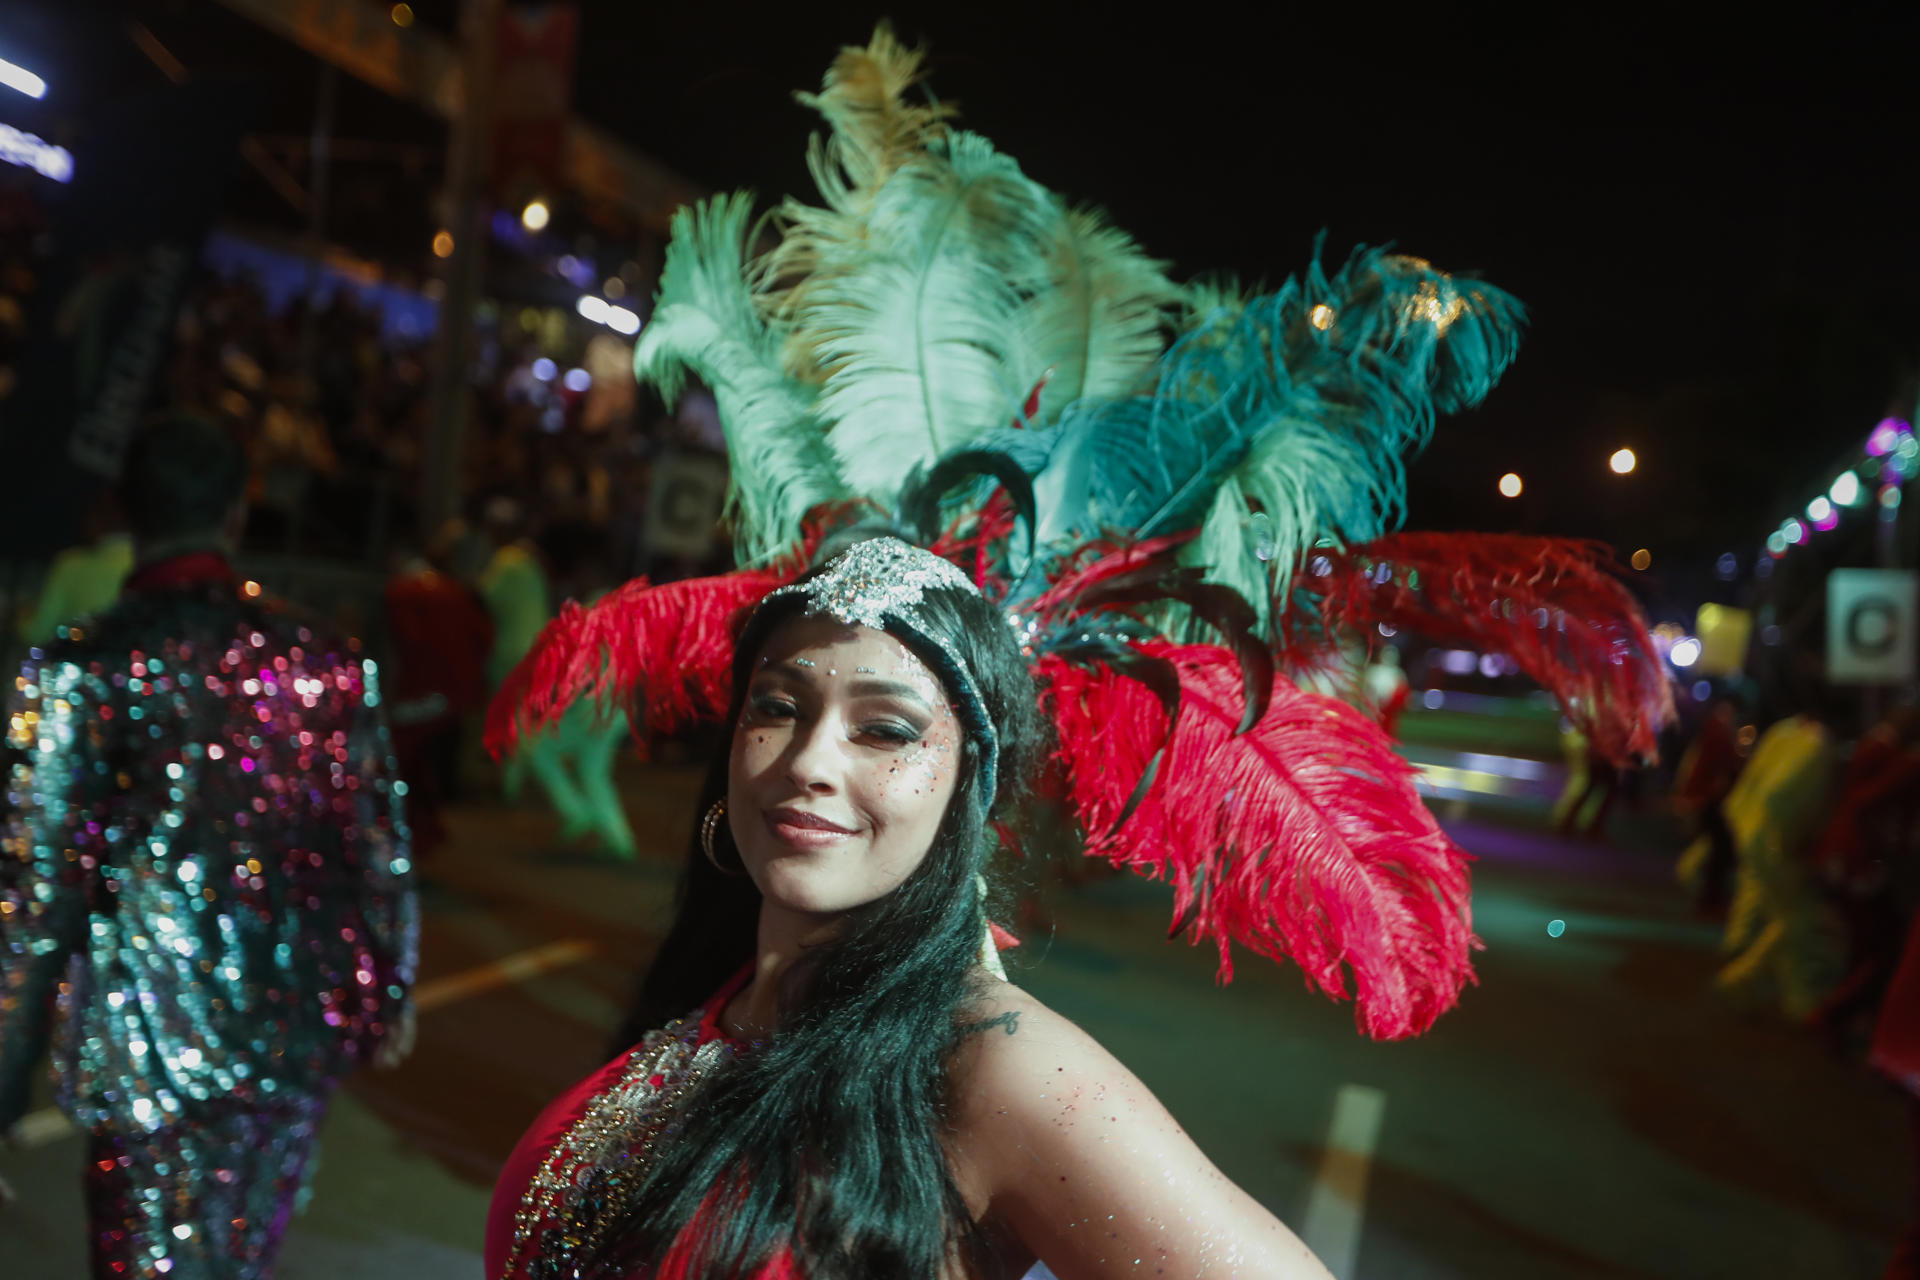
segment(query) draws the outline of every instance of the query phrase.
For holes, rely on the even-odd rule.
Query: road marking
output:
[[[593,954],[596,946],[589,940],[569,939],[521,952],[462,972],[416,985],[413,1001],[417,1012],[425,1013],[479,993],[524,980],[584,960]],[[62,1138],[74,1132],[68,1120],[58,1109],[49,1107],[28,1114],[18,1122],[14,1135],[20,1147],[36,1147]]]
[[[537,976],[545,972],[585,960],[595,951],[594,943],[573,938],[515,954],[463,972],[417,985],[413,994],[416,1010],[424,1013],[479,993]]]
[[[1308,1200],[1301,1236],[1337,1280],[1351,1280],[1359,1246],[1371,1160],[1383,1121],[1385,1093],[1363,1085],[1345,1084],[1337,1092],[1320,1166]]]

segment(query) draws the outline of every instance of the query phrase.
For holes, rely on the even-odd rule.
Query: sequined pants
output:
[[[278,1246],[310,1169],[310,1159],[327,1102],[326,1096],[303,1095],[248,1109],[220,1103],[201,1105],[191,1117],[151,1133],[98,1130],[88,1138],[85,1190],[89,1214],[92,1276],[117,1280],[264,1280],[271,1275]]]

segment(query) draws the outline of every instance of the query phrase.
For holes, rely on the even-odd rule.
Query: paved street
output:
[[[1166,896],[1133,879],[1102,879],[1052,893],[1055,931],[1023,946],[1017,979],[1086,1027],[1145,1079],[1223,1169],[1319,1246],[1344,1275],[1386,1280],[1464,1277],[1877,1277],[1911,1196],[1899,1101],[1889,1089],[1765,1011],[1736,1012],[1707,993],[1717,931],[1689,919],[1648,817],[1624,813],[1615,845],[1565,842],[1544,833],[1552,776],[1533,777],[1494,800],[1437,800],[1451,831],[1475,854],[1480,986],[1425,1039],[1383,1046],[1359,1038],[1348,1010],[1306,993],[1296,973],[1245,959],[1231,988],[1213,985],[1211,952],[1165,942]],[[685,845],[692,772],[627,764],[623,782],[646,854],[630,865],[553,847],[554,820],[538,811],[474,804],[454,814],[455,843],[427,867],[420,1050],[399,1072],[356,1078],[329,1118],[312,1206],[288,1236],[283,1280],[479,1280],[481,1226],[494,1172],[538,1106],[597,1063],[635,971],[664,923],[675,853]],[[0,1220],[0,1274],[21,1280],[82,1275],[77,1137],[49,1134],[0,1161],[23,1201]]]

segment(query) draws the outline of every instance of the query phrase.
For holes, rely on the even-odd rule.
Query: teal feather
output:
[[[1072,486],[1036,477],[1041,527],[1058,546],[1107,530],[1127,530],[1141,539],[1206,525],[1200,556],[1238,586],[1252,586],[1256,571],[1246,552],[1266,551],[1274,592],[1284,592],[1290,567],[1320,538],[1369,540],[1397,524],[1404,514],[1405,455],[1427,442],[1437,410],[1452,411],[1478,403],[1512,359],[1524,316],[1517,300],[1478,282],[1459,282],[1415,260],[1362,249],[1331,278],[1315,262],[1303,279],[1240,305],[1215,305],[1162,359],[1154,394],[1086,405],[1063,420],[1048,467],[1071,467],[1084,477]],[[1235,525],[1241,526],[1242,555],[1219,562]],[[1237,487],[1248,513],[1218,498],[1224,484]]]
[[[712,389],[725,430],[730,462],[729,508],[736,553],[742,564],[760,562],[789,548],[799,534],[805,514],[816,504],[844,499],[849,494],[814,408],[816,389],[783,373],[781,366],[783,335],[759,316],[749,281],[746,247],[755,227],[751,196],[740,192],[684,207],[675,214],[654,312],[635,349],[635,372],[640,382],[652,384],[670,404],[677,399],[692,375]]]

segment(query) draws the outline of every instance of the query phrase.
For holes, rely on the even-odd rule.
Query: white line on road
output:
[[[1320,1166],[1308,1200],[1301,1236],[1337,1280],[1352,1280],[1362,1227],[1370,1165],[1384,1117],[1385,1095],[1382,1090],[1346,1083],[1337,1092]]]
[[[575,939],[561,941],[515,954],[463,972],[417,985],[414,994],[415,1008],[423,1013],[481,992],[527,979],[586,959],[596,949],[591,941]]]
[[[417,985],[414,994],[414,1006],[421,1014],[479,993],[526,979],[587,959],[596,949],[592,941],[575,939],[560,941],[488,962],[475,968]],[[65,1116],[57,1108],[43,1108],[20,1119],[13,1134],[21,1147],[36,1147],[62,1138],[74,1131]]]

